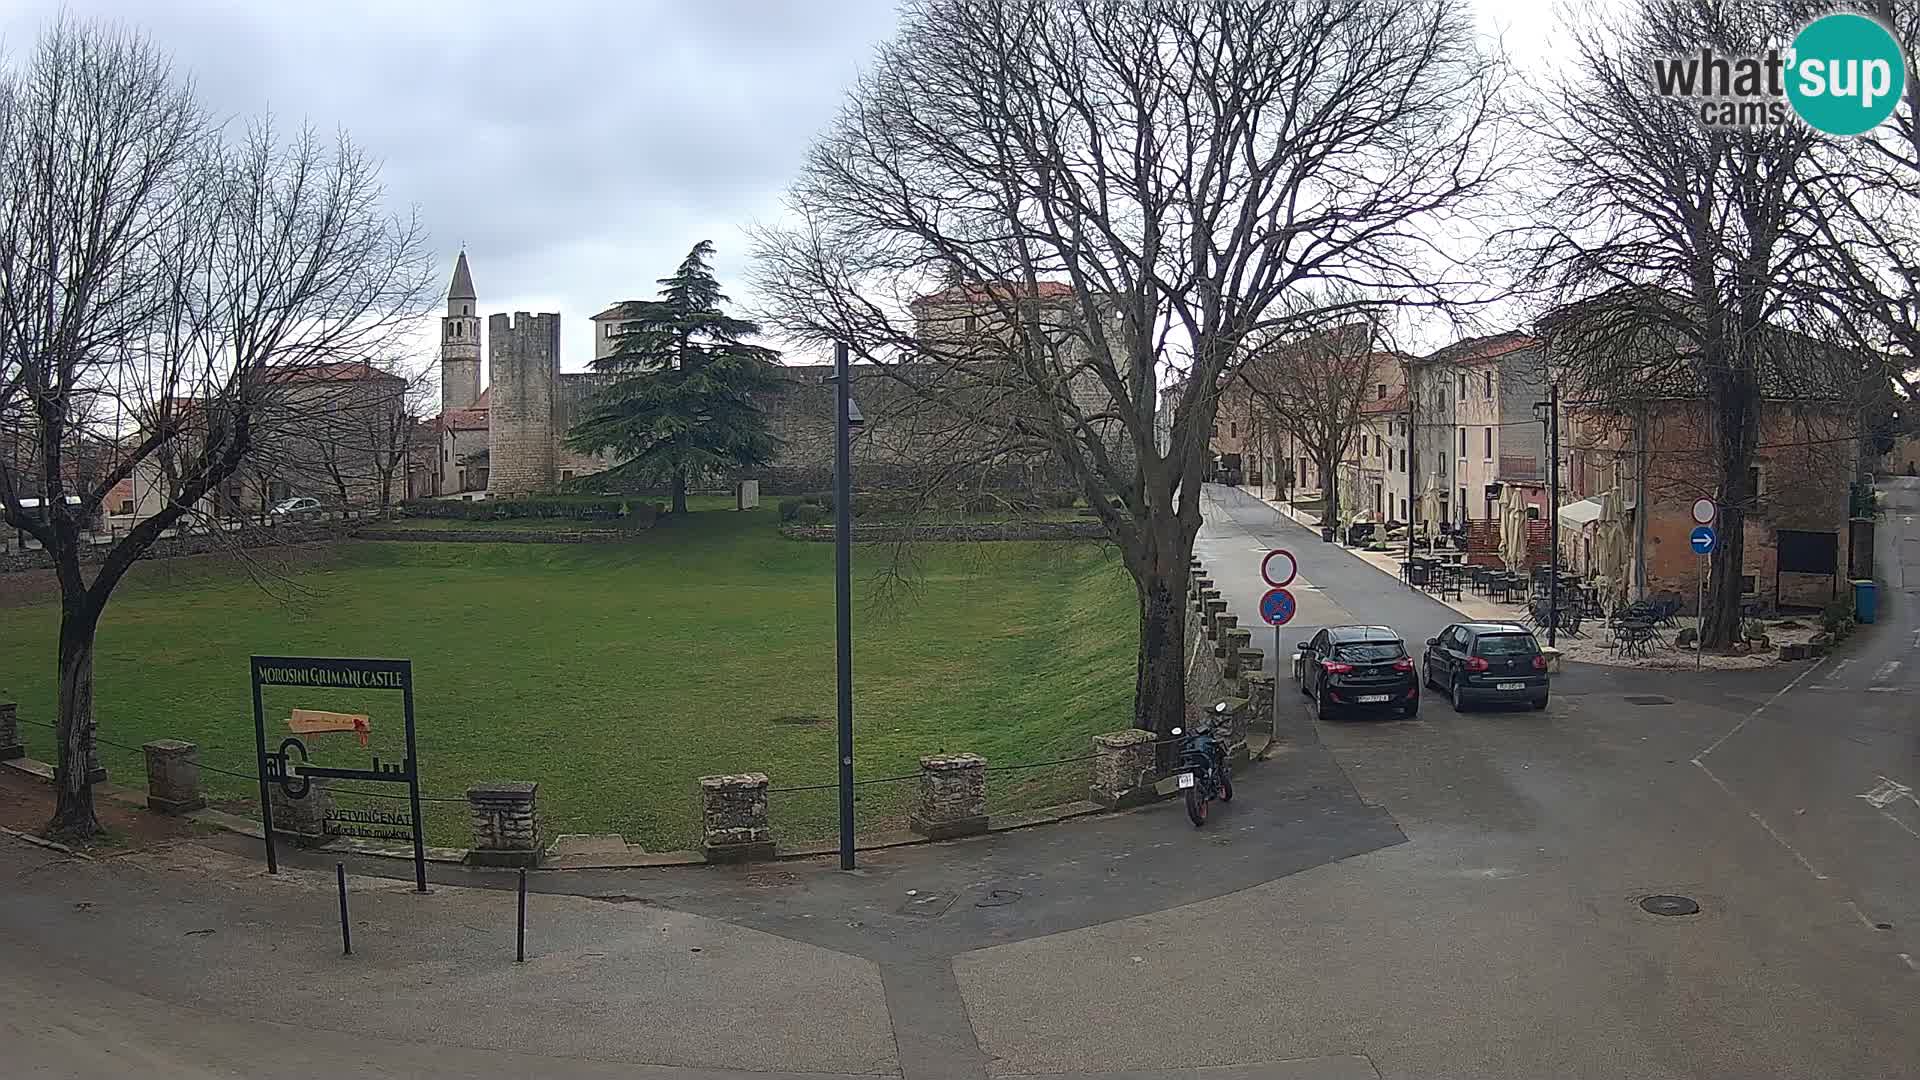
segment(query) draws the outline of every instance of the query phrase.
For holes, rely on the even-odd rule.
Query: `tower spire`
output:
[[[448,294],[449,301],[458,300],[476,300],[477,296],[473,284],[464,250],[458,255]]]

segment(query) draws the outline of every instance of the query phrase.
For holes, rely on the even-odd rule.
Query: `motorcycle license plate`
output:
[[[1196,783],[1196,777],[1192,772],[1178,774],[1177,787],[1181,789],[1185,789],[1194,787]]]
[[[1499,683],[1496,688],[1501,691],[1518,691],[1524,689],[1524,683]]]
[[[1390,695],[1382,694],[1376,694],[1374,695],[1362,695],[1357,698],[1358,702],[1363,703],[1383,703],[1390,700]]]

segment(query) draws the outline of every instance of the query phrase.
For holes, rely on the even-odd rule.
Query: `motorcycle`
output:
[[[1234,798],[1226,747],[1207,726],[1184,734],[1181,728],[1173,728],[1170,734],[1180,738],[1176,766],[1177,786],[1184,794],[1188,815],[1195,827],[1203,826],[1207,819],[1207,805],[1214,800],[1229,802]],[[1223,718],[1227,710],[1226,702],[1215,705],[1213,712],[1216,718]]]

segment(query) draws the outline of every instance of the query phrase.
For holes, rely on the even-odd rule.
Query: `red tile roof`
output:
[[[398,376],[378,368],[368,361],[347,361],[303,366],[275,373],[277,379],[292,382],[351,381],[391,380],[397,382],[404,381]]]
[[[1030,287],[1023,283],[1001,281],[993,284],[973,283],[958,285],[920,297],[913,302],[914,306],[933,303],[948,303],[987,300],[997,301],[1025,297],[1041,299],[1059,299],[1073,296],[1076,292],[1070,284],[1054,281],[1037,281]]]
[[[1536,339],[1517,330],[1498,334],[1466,339],[1444,347],[1426,357],[1425,362],[1469,364],[1496,358],[1514,352],[1534,347],[1540,343]]]

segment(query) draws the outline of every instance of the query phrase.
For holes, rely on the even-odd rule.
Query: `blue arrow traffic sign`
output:
[[[1276,626],[1284,625],[1292,620],[1296,612],[1296,602],[1294,597],[1286,588],[1274,588],[1267,592],[1260,601],[1259,608],[1262,617],[1268,624]]]
[[[1690,535],[1690,544],[1692,549],[1696,554],[1705,555],[1710,554],[1716,546],[1716,531],[1709,525],[1700,525],[1693,529]]]

